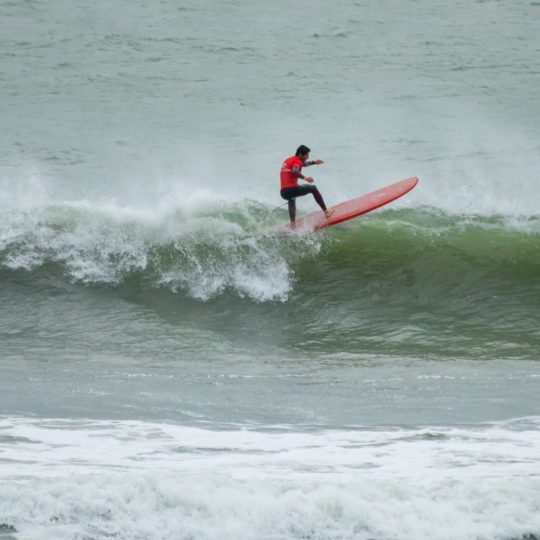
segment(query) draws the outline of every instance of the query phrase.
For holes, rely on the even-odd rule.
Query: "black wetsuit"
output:
[[[281,197],[286,200],[290,200],[294,198],[311,194],[313,195],[316,201],[323,211],[326,210],[326,206],[324,202],[323,198],[316,186],[308,184],[304,184],[294,187],[284,188],[280,193]]]

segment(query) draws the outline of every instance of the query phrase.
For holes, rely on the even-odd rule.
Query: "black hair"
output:
[[[295,155],[298,156],[307,154],[311,152],[310,148],[304,145],[300,145],[297,149]]]

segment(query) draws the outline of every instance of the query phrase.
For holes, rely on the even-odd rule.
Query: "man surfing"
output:
[[[280,184],[281,182],[280,194],[282,198],[288,201],[288,207],[291,224],[294,224],[296,216],[296,197],[303,196],[311,193],[323,211],[327,219],[333,214],[334,210],[327,209],[322,196],[315,185],[298,184],[298,179],[305,180],[309,184],[313,184],[313,178],[304,176],[301,171],[303,167],[307,167],[313,165],[320,165],[324,163],[321,159],[308,161],[310,150],[305,144],[298,147],[295,155],[288,158],[283,162],[280,174]]]

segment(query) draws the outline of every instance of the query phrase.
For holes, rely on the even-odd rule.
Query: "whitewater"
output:
[[[4,540],[62,539],[421,540],[534,540],[540,537],[540,226],[538,178],[540,167],[540,3],[533,1],[417,2],[413,0],[310,2],[212,1],[15,2],[0,0],[0,96],[3,106],[0,151],[0,539]],[[308,170],[329,206],[413,175],[420,178],[417,188],[389,206],[319,233],[277,234],[289,217],[278,192],[280,163],[304,143],[325,164]],[[314,200],[298,199],[299,216],[317,209]]]

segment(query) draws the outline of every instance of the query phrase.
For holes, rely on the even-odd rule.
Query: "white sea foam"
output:
[[[87,422],[4,418],[0,424],[2,456],[0,506],[1,519],[21,531],[20,539],[53,534],[58,538],[96,537],[114,533],[118,538],[266,538],[477,539],[510,538],[540,531],[540,519],[537,510],[540,501],[539,452],[539,419],[464,428],[356,429],[316,432],[294,432],[284,427],[261,431],[250,429],[206,429],[135,422]]]
[[[0,227],[0,250],[4,250],[3,265],[9,268],[31,270],[49,262],[62,264],[72,280],[88,283],[120,284],[130,273],[148,271],[151,282],[177,290],[182,289],[195,298],[206,300],[230,288],[238,294],[258,300],[284,300],[291,288],[291,268],[283,253],[281,242],[264,233],[264,223],[259,222],[248,200],[235,204],[223,196],[201,189],[189,193],[171,192],[145,206],[126,206],[112,200],[93,202],[87,200],[53,201],[47,197],[21,197],[13,202]],[[306,246],[315,246],[314,240],[306,240]],[[260,209],[267,217],[268,210]]]

